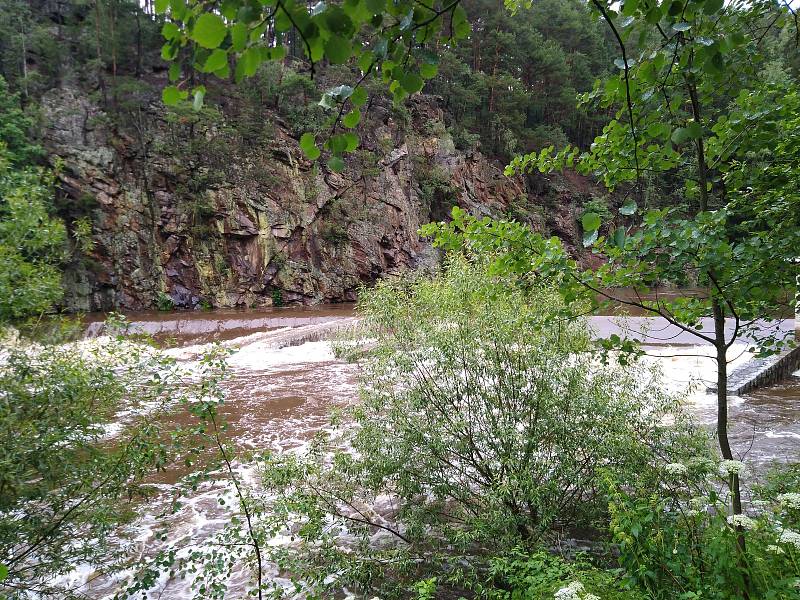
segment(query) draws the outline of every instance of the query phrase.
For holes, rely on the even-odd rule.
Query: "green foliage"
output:
[[[92,235],[92,225],[91,221],[88,217],[83,216],[73,222],[73,229],[72,233],[77,245],[82,253],[87,254],[91,253],[94,247],[94,241]]]
[[[354,86],[340,85],[322,95],[321,106],[336,111],[334,131],[340,122],[346,127],[354,126],[357,120],[353,108],[363,104],[362,92],[351,99],[356,89],[369,77],[380,77],[397,102],[422,89],[425,77],[433,76],[436,55],[425,48],[441,40],[453,41],[466,38],[470,31],[464,10],[458,3],[417,5],[411,0],[402,0],[389,5],[383,2],[352,1],[341,5],[318,3],[314,7],[286,1],[271,2],[258,6],[236,0],[218,5],[186,0],[175,2],[157,2],[155,9],[169,18],[162,31],[165,41],[161,54],[164,59],[212,73],[221,78],[229,78],[234,63],[233,74],[237,83],[256,74],[263,63],[281,60],[288,54],[300,53],[308,61],[313,75],[316,65],[324,59],[334,65],[357,63],[361,74]],[[174,106],[190,97],[177,66],[173,71],[175,84],[164,89],[163,101]],[[355,146],[337,144],[335,135],[324,144],[330,153],[329,164],[334,170],[342,170],[342,153],[354,151]],[[192,90],[196,104],[202,104],[205,87],[195,86]],[[362,44],[360,36],[371,31],[377,38],[368,46]],[[349,105],[351,109],[345,117],[345,108]]]
[[[31,143],[32,136],[34,129],[34,120],[21,109],[19,94],[11,93],[4,78],[0,75],[0,139],[6,146],[5,160],[9,161],[11,167],[29,167],[35,165],[44,158],[44,150],[38,145]]]
[[[771,27],[789,26],[785,10],[761,3],[746,7],[689,2],[685,11],[670,12],[635,2],[625,4],[622,15],[599,1],[594,5],[620,38],[620,50],[628,53],[628,62],[618,61],[620,73],[607,79],[584,99],[606,107],[619,107],[616,116],[586,153],[571,146],[553,155],[553,148],[514,159],[507,172],[547,171],[569,167],[600,176],[608,187],[640,185],[643,171],[680,181],[684,198],[695,206],[687,212],[684,201],[646,210],[629,198],[620,210],[623,216],[639,216],[637,225],[617,228],[601,236],[599,212],[584,214],[585,243],[607,260],[596,272],[578,270],[554,240],[546,240],[515,226],[472,221],[456,214],[456,224],[444,228],[483,239],[476,245],[490,251],[510,249],[518,255],[499,259],[507,267],[557,278],[568,301],[580,295],[592,297],[601,289],[635,286],[641,293],[666,281],[703,287],[708,292],[697,298],[668,300],[659,304],[642,302],[643,308],[689,330],[704,316],[733,317],[738,325],[728,343],[749,329],[757,328],[756,319],[779,311],[800,267],[791,260],[800,240],[796,171],[785,167],[797,161],[797,84],[764,81],[757,66],[766,62],[758,43]],[[762,335],[761,350],[770,352],[784,340]],[[454,239],[440,227],[442,245],[453,247]],[[760,39],[751,33],[755,23],[767,27]],[[699,338],[713,343],[716,337],[694,330]],[[505,238],[491,242],[497,233]]]
[[[262,518],[254,536],[262,541],[280,531],[292,530],[295,543],[290,547],[261,547],[261,560],[273,560],[294,579],[297,593],[325,596],[344,587],[391,598],[410,591],[427,598],[448,589],[487,594],[492,588],[483,577],[492,557],[475,555],[475,547],[491,546],[493,556],[520,546],[530,549],[562,527],[591,526],[606,512],[606,500],[600,492],[601,464],[614,464],[621,477],[644,482],[656,476],[657,455],[681,455],[703,447],[686,428],[674,399],[658,391],[651,372],[638,368],[600,367],[593,358],[584,325],[552,322],[558,302],[549,292],[536,288],[523,289],[510,280],[488,277],[485,271],[454,260],[438,279],[409,278],[383,283],[361,296],[364,328],[339,348],[346,354],[363,357],[362,400],[334,417],[333,432],[317,437],[308,456],[265,454],[259,462],[269,499],[247,498],[248,509]],[[232,561],[205,560],[206,580],[223,581]],[[247,534],[241,520],[222,534],[221,543],[231,548]],[[388,499],[393,510],[376,512],[371,509],[379,499]],[[389,537],[382,544],[369,543],[376,529]],[[346,530],[351,538],[343,547],[337,533]],[[663,425],[667,412],[675,417],[674,426]]]
[[[489,598],[500,600],[551,600],[559,590],[573,586],[577,594],[567,599],[572,600],[576,597],[599,598],[606,600],[645,600],[645,595],[622,585],[614,570],[601,568],[591,562],[590,557],[580,554],[570,560],[548,552],[541,551],[529,552],[517,548],[491,559],[488,574],[488,581],[491,586],[488,593]]]
[[[62,297],[60,265],[65,256],[66,231],[62,223],[49,214],[52,191],[52,176],[43,171],[32,169],[16,169],[11,166],[10,155],[4,142],[0,139],[0,258],[3,268],[0,272],[0,323],[40,314],[50,309]]]
[[[62,53],[57,41],[52,34],[52,30],[35,18],[35,10],[29,3],[22,0],[1,0],[0,5],[0,78],[4,78],[14,89],[22,91],[25,97],[38,94],[57,81],[62,58]]]
[[[22,340],[4,339],[4,359],[0,371],[0,481],[0,549],[8,575],[0,584],[4,597],[26,598],[30,592],[45,598],[72,598],[66,581],[57,585],[53,579],[84,563],[95,564],[110,572],[122,556],[109,539],[131,514],[133,500],[147,491],[141,488],[145,475],[165,465],[169,452],[157,416],[166,399],[165,393],[175,382],[173,364],[156,356],[149,347],[111,338],[105,341],[55,346],[34,345]],[[106,424],[123,407],[132,415],[126,428],[109,444]],[[134,416],[142,406],[150,407],[141,417]]]
[[[466,0],[463,4],[474,25],[470,43],[441,51],[437,75],[427,86],[427,91],[442,96],[450,125],[457,130],[465,130],[479,136],[481,149],[488,154],[510,159],[515,153],[570,141],[582,147],[587,146],[606,121],[603,116],[575,105],[575,94],[591,90],[594,79],[605,72],[612,55],[612,48],[600,24],[594,21],[584,3],[546,0],[533,3],[530,9],[511,15],[487,0]],[[456,135],[456,146],[470,148],[474,145],[463,141]]]
[[[797,83],[789,77],[766,79],[760,43],[773,27],[791,26],[790,10],[767,3],[675,2],[660,5],[633,0],[619,5],[597,0],[592,3],[617,40],[622,57],[614,61],[620,73],[601,82],[583,100],[618,112],[586,153],[573,146],[555,153],[552,147],[514,159],[507,172],[551,171],[570,167],[599,176],[611,191],[618,187],[628,192],[619,214],[638,220],[632,227],[618,227],[601,236],[602,216],[592,211],[583,213],[584,243],[605,260],[597,270],[581,270],[556,237],[548,240],[517,223],[472,218],[455,207],[452,221],[423,228],[440,246],[491,259],[493,270],[553,283],[568,307],[578,299],[598,307],[600,296],[640,308],[716,347],[717,356],[717,436],[723,458],[729,459],[726,350],[745,333],[757,334],[748,341],[762,352],[773,352],[788,341],[764,330],[759,320],[783,310],[787,290],[794,286],[800,267],[793,259],[800,244],[797,171],[784,165],[797,163]],[[792,597],[789,559],[763,559],[761,555],[783,535],[768,518],[752,532],[743,512],[738,471],[727,480],[730,496],[722,505],[712,490],[706,494],[712,507],[709,520],[683,522],[670,516],[678,501],[662,502],[663,495],[648,496],[645,485],[638,495],[624,484],[612,490],[624,490],[612,505],[612,526],[628,578],[656,597]],[[673,203],[668,196],[655,207],[638,207],[635,195],[643,190],[643,174],[676,183],[682,197]],[[690,298],[642,300],[643,295],[664,281],[701,287],[702,292]],[[614,336],[601,342],[602,349],[630,351],[635,340]],[[616,288],[634,288],[639,300],[621,298]],[[700,319],[713,315],[714,331],[704,332]],[[726,316],[735,324],[732,331],[725,328]]]
[[[458,188],[452,183],[450,174],[440,166],[432,165],[423,157],[415,157],[413,164],[413,174],[418,184],[420,205],[430,217],[436,218],[442,216],[443,209],[457,201]]]
[[[695,460],[685,464],[666,465],[664,481],[656,488],[618,486],[611,477],[607,483],[611,493],[611,529],[628,585],[646,591],[650,599],[694,598],[725,599],[738,596],[747,588],[751,597],[783,599],[797,598],[797,567],[800,556],[800,536],[792,538],[791,522],[785,518],[789,508],[777,502],[765,502],[750,516],[741,515],[727,516],[731,493],[729,477],[719,478],[719,466],[706,460]],[[744,539],[744,551],[739,540]]]
[[[323,239],[334,247],[339,247],[349,242],[350,236],[346,225],[336,222],[331,222],[323,225],[320,230],[320,235]]]
[[[280,307],[284,305],[283,293],[282,290],[275,288],[277,289],[273,289],[271,293],[272,305],[276,307]]]
[[[172,311],[175,307],[174,301],[172,299],[168,294],[162,291],[158,291],[155,301],[156,307],[159,311]]]

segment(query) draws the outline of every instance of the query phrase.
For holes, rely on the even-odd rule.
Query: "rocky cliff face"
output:
[[[570,239],[576,239],[575,185],[537,184],[503,176],[501,165],[476,152],[458,151],[444,128],[442,113],[435,98],[418,97],[411,102],[404,123],[390,107],[374,103],[360,132],[363,147],[349,158],[341,175],[304,159],[289,126],[268,110],[256,116],[257,126],[246,134],[230,125],[224,111],[167,113],[155,100],[126,113],[124,126],[112,119],[76,87],[52,90],[42,99],[46,146],[60,164],[61,201],[70,221],[81,215],[91,220],[94,244],[90,251],[72,262],[67,273],[67,304],[74,310],[140,309],[168,303],[183,307],[209,306],[220,307],[267,305],[278,302],[354,301],[359,287],[387,274],[435,267],[439,254],[416,233],[421,224],[445,217],[454,203],[476,214],[510,213]]]

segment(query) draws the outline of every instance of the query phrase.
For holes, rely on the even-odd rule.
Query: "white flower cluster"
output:
[[[578,581],[574,581],[567,586],[562,588],[555,592],[554,596],[555,600],[580,600],[580,595],[585,589],[583,585]]]
[[[746,530],[750,530],[756,527],[756,522],[748,516],[741,514],[735,514],[737,515],[732,515],[727,518],[728,523],[732,526],[736,527],[740,527]]]
[[[779,537],[778,541],[785,544],[791,544],[800,549],[800,533],[789,529],[784,529],[781,533]]]
[[[670,463],[665,466],[665,471],[670,475],[677,477],[683,476],[688,473],[688,469],[686,465],[679,463]]]
[[[741,461],[731,460],[723,460],[719,466],[719,471],[720,475],[726,478],[731,475],[743,475],[746,471],[746,467]]]
[[[585,589],[582,583],[578,581],[574,581],[567,586],[560,589],[554,594],[555,600],[602,600],[594,594],[589,593],[585,593]]]
[[[800,493],[793,492],[791,493],[786,493],[778,495],[777,498],[781,505],[787,508],[796,510],[800,510]]]

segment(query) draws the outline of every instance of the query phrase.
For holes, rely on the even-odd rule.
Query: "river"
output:
[[[224,384],[226,399],[222,412],[230,425],[227,435],[241,449],[270,449],[278,451],[302,451],[314,433],[327,425],[330,408],[354,400],[357,394],[357,367],[335,359],[329,343],[323,339],[330,333],[353,322],[353,306],[347,305],[321,307],[279,308],[269,310],[168,313],[140,313],[128,315],[133,330],[151,334],[163,343],[168,354],[189,365],[214,341],[236,350],[229,360],[232,372]],[[772,461],[800,461],[800,376],[795,376],[779,384],[731,401],[732,444],[741,457],[761,471]],[[715,419],[715,398],[706,392],[705,384],[714,378],[715,366],[709,356],[711,347],[694,345],[692,339],[649,339],[646,359],[661,364],[667,386],[679,392],[691,387],[687,397],[688,406],[700,421],[711,426]],[[230,486],[220,482],[206,484],[188,498],[181,510],[168,518],[168,543],[177,548],[197,548],[210,541],[230,518],[230,506],[235,504]],[[161,491],[153,501],[139,507],[139,516],[128,529],[135,553],[149,557],[166,543],[158,540],[159,520],[153,517],[167,507],[174,483],[184,473],[178,470],[160,476],[155,483]],[[66,579],[89,598],[108,599],[119,589],[121,577],[107,578],[87,565],[77,569]],[[192,597],[188,580],[163,576],[148,597],[179,600]],[[248,577],[243,570],[232,582],[228,598],[242,598]],[[610,317],[596,317],[591,326],[605,333],[621,326]],[[733,367],[749,358],[745,345],[732,347]],[[88,336],[101,334],[100,318],[89,318]],[[253,472],[240,465],[240,474],[245,480],[253,478]],[[280,578],[279,572],[267,569],[267,578]],[[230,499],[224,507],[218,503],[220,496]],[[659,323],[649,323],[651,331],[659,329]]]

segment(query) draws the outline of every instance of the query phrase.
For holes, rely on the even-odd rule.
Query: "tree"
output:
[[[382,0],[349,0],[341,5],[320,3],[313,6],[291,0],[271,0],[262,4],[234,0],[218,4],[189,0],[173,2],[159,0],[155,5],[156,12],[169,16],[162,31],[166,41],[161,55],[172,63],[169,73],[172,84],[163,90],[163,101],[171,106],[189,97],[190,87],[194,106],[201,106],[206,90],[204,85],[193,85],[193,69],[227,79],[232,73],[237,82],[254,75],[263,62],[283,59],[286,55],[304,55],[312,78],[321,62],[340,66],[355,59],[358,71],[353,85],[340,85],[327,91],[319,102],[336,113],[324,150],[330,151],[329,167],[336,172],[344,168],[342,155],[358,148],[359,137],[351,131],[337,132],[355,127],[361,119],[360,107],[368,100],[362,84],[368,77],[379,77],[385,82],[397,102],[421,90],[426,80],[436,76],[438,56],[428,48],[440,42],[450,44],[469,35],[470,26],[460,0],[439,3],[404,0],[389,3]],[[309,158],[316,159],[322,154],[313,134],[307,132],[301,139],[301,147]],[[182,74],[182,63],[189,67],[189,73]],[[300,45],[301,53],[292,49]]]
[[[764,329],[760,319],[779,314],[791,296],[799,266],[792,261],[800,244],[800,174],[788,165],[797,164],[797,83],[788,76],[776,82],[764,77],[764,68],[770,57],[765,55],[764,40],[780,28],[794,25],[792,9],[765,2],[726,4],[716,0],[663,2],[629,0],[619,7],[597,0],[592,3],[614,34],[621,56],[615,61],[620,73],[599,83],[583,101],[618,107],[618,113],[586,153],[573,146],[554,154],[552,148],[514,159],[507,172],[551,171],[568,167],[599,177],[608,188],[627,192],[619,217],[602,233],[600,216],[594,213],[584,214],[585,244],[606,261],[598,270],[580,270],[556,239],[547,239],[516,223],[474,219],[455,209],[453,223],[427,227],[440,246],[498,254],[496,267],[552,279],[568,302],[583,298],[599,306],[601,299],[647,311],[715,346],[717,367],[717,435],[722,457],[734,458],[728,439],[727,350],[738,340],[745,339],[763,352],[772,352],[786,341]],[[645,175],[678,183],[680,202],[668,197],[655,207],[636,206],[643,193]],[[665,282],[697,284],[703,291],[689,298],[646,300],[646,294]],[[742,513],[738,474],[730,477],[732,514]],[[613,337],[604,346],[631,349],[630,341]],[[634,299],[615,292],[621,287],[634,289]],[[714,319],[710,332],[701,327],[703,316]],[[726,318],[733,319],[732,331],[726,331]]]
[[[52,197],[52,174],[33,166],[43,155],[42,149],[29,141],[32,122],[18,106],[18,96],[9,93],[4,79],[0,78],[0,258],[4,266],[0,276],[0,323],[40,314],[53,306],[62,297],[60,265],[64,258],[66,232],[62,222],[51,216],[49,211]]]

